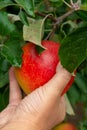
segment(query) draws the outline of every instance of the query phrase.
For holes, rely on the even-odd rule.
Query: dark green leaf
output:
[[[39,46],[36,46],[36,51],[37,49],[38,54],[41,54],[44,50],[45,49]]]
[[[41,4],[39,1],[39,3],[36,7],[36,9],[38,12],[42,12],[46,11],[46,6],[44,1],[42,2],[41,0]]]
[[[48,0],[52,2],[58,2],[63,0]]]
[[[2,9],[8,6],[14,5],[15,4],[11,1],[13,0],[0,0],[0,9]]]
[[[80,10],[75,13],[83,20],[87,21],[87,11],[84,11]]]
[[[73,84],[67,93],[69,99],[72,105],[75,105],[79,102],[80,94],[76,85],[74,84]]]
[[[0,52],[0,71],[5,72],[7,72],[10,66],[10,65],[6,59],[4,59],[6,58],[2,56]]]
[[[63,2],[62,0],[49,0],[51,3],[53,7],[57,8],[61,6]]]
[[[79,73],[77,73],[75,79],[75,83],[76,83],[78,87],[81,91],[82,92],[87,94],[87,81],[84,76],[83,76]]]
[[[85,103],[83,104],[87,106],[87,93],[82,93],[81,91],[80,102]]]
[[[8,77],[8,73],[7,72],[5,73],[1,73],[0,71],[0,88],[4,87],[9,81]]]
[[[29,25],[26,14],[21,10],[20,9],[19,16],[22,23],[28,26]]]
[[[87,53],[87,27],[83,28],[79,28],[75,31],[69,35],[65,37],[63,41],[62,40],[62,44],[59,51],[59,54],[62,65],[69,71],[72,72],[85,60]]]
[[[2,49],[2,55],[6,57],[5,58],[9,61],[11,65],[20,67],[21,66],[22,58],[21,57],[22,53],[21,46],[21,42],[24,42],[20,40],[20,36],[18,35],[17,37],[17,34],[13,34],[14,36],[9,39],[6,43],[6,45],[5,43]]]
[[[16,28],[14,24],[12,24],[9,20],[6,12],[0,11],[0,34],[3,35],[7,35],[11,34],[15,29],[16,31]]]
[[[4,107],[4,104],[3,101],[4,103],[2,93],[0,91],[0,113],[2,111]]]
[[[33,0],[15,0],[19,6],[23,8],[30,16],[34,16],[34,5]]]
[[[86,130],[87,128],[87,120],[83,120],[79,122],[79,130]]]
[[[9,86],[6,86],[3,93],[4,104],[4,108],[8,105],[9,101]]]
[[[0,89],[0,111],[2,111],[5,107],[6,109],[7,104],[8,106],[9,94],[9,89],[7,85],[6,87],[3,88],[5,89]]]

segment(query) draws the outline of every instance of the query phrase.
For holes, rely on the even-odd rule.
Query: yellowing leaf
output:
[[[66,108],[66,113],[70,115],[75,115],[75,113],[73,109],[69,100],[66,94],[63,96],[65,96]]]
[[[29,26],[24,25],[23,30],[23,37],[25,41],[28,41],[33,43],[42,47],[41,43],[42,35],[43,30],[42,32],[43,28],[43,20],[36,20],[32,22],[32,24],[31,22]]]
[[[33,43],[43,48],[45,48],[41,45],[41,41],[44,34],[44,23],[46,19],[49,15],[47,15],[44,19],[36,20],[32,19],[28,19],[29,21],[29,26],[24,25],[23,28],[23,37],[25,41],[28,41]]]

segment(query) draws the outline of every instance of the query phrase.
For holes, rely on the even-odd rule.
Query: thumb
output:
[[[61,64],[59,63],[57,66],[56,70],[56,74],[52,77],[52,79],[47,82],[44,86],[45,88],[46,86],[46,90],[47,89],[49,93],[56,94],[59,96],[61,96],[61,94],[64,88],[65,88],[69,81],[71,77],[71,75],[67,70],[63,68]]]

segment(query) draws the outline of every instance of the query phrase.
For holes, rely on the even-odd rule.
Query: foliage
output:
[[[79,102],[81,102],[84,110],[83,115],[80,122],[76,123],[79,125],[79,129],[83,129],[83,128],[87,127],[85,121],[87,118],[87,64],[87,0],[73,0],[73,4],[71,0],[0,0],[0,105],[0,110],[2,110],[8,103],[8,97],[9,93],[8,84],[9,86],[8,71],[11,65],[12,66],[16,66],[20,67],[22,62],[21,60],[22,52],[21,48],[24,43],[25,45],[26,41],[28,41],[32,42],[37,45],[38,48],[42,51],[44,50],[42,45],[41,44],[41,40],[46,39],[53,40],[61,43],[59,54],[62,65],[71,72],[75,70],[77,70],[76,78],[74,83],[70,89],[67,94],[74,109],[76,107]]]

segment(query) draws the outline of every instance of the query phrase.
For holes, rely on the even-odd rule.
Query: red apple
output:
[[[52,129],[55,130],[77,130],[76,126],[70,123],[61,123],[61,124],[57,126],[54,128]]]
[[[43,85],[53,77],[53,76],[56,72],[56,67],[59,61],[58,53],[60,45],[59,43],[56,43],[52,41],[42,41],[42,45],[46,48],[43,52],[39,54],[36,49],[36,45],[32,43],[26,43],[23,47],[22,64],[21,68],[15,67],[15,74],[19,84],[25,93],[27,94],[31,92],[37,88]],[[70,81],[64,90],[62,94],[63,95],[69,88],[73,82],[74,80],[74,78],[73,75]]]

